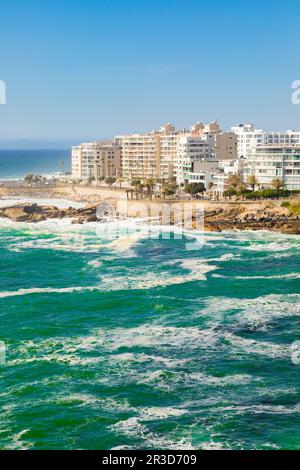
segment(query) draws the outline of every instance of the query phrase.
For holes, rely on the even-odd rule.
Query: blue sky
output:
[[[0,80],[5,80],[7,87],[7,104],[0,107],[0,145],[9,140],[21,139],[50,141],[56,143],[107,138],[119,133],[149,130],[171,120],[177,127],[187,127],[197,121],[219,120],[225,129],[239,122],[255,122],[257,126],[275,130],[300,127],[300,107],[291,103],[291,82],[300,78],[298,50],[300,39],[299,17],[300,5],[298,0],[277,1],[265,0],[240,1],[150,0],[0,0]]]

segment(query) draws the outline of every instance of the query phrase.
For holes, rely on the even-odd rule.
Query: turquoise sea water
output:
[[[206,234],[203,248],[186,250],[186,240],[151,240],[142,232],[111,242],[102,225],[72,226],[43,223],[36,225],[2,223],[0,231],[0,293],[1,339],[6,345],[6,365],[0,365],[1,382],[0,447],[6,449],[241,449],[300,449],[300,367],[291,361],[291,344],[300,339],[299,304],[299,258],[300,239],[296,237],[262,233]]]

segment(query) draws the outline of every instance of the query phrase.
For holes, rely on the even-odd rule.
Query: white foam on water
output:
[[[266,276],[262,275],[248,276],[233,276],[234,279],[245,280],[254,280],[273,279],[299,279],[300,277],[300,273],[290,273],[288,274],[274,275]]]
[[[31,429],[25,429],[13,435],[12,436],[9,443],[5,445],[4,444],[4,449],[7,450],[27,450],[33,447],[34,443],[26,441],[22,440],[22,437],[27,434],[30,430]]]
[[[253,376],[245,374],[240,374],[230,375],[222,377],[211,376],[201,373],[193,373],[189,375],[189,376],[192,381],[194,380],[203,384],[208,385],[220,387],[226,387],[232,385],[247,385],[252,382],[262,380],[257,377],[254,378]]]
[[[102,276],[100,285],[86,286],[75,286],[60,288],[47,287],[39,288],[35,287],[26,289],[22,288],[16,291],[4,291],[0,292],[0,299],[4,298],[28,295],[36,294],[67,293],[71,293],[89,291],[91,292],[96,291],[102,292],[106,291],[127,290],[139,290],[150,289],[158,287],[163,287],[195,281],[202,281],[206,280],[206,274],[218,268],[203,264],[194,265],[193,262],[186,261],[181,264],[185,269],[189,269],[192,273],[172,276],[172,274],[162,273],[158,274],[149,272],[143,275],[121,276]]]
[[[111,426],[111,430],[119,434],[125,435],[125,436],[142,440],[141,445],[145,446],[156,449],[181,450],[195,450],[195,447],[189,442],[183,439],[177,442],[164,436],[164,437],[154,433],[150,431],[148,427],[143,424],[140,417],[133,417],[123,421],[120,421],[114,425]]]
[[[121,354],[111,355],[110,358],[117,361],[132,362],[142,363],[149,362],[160,364],[164,364],[168,368],[172,368],[184,365],[189,359],[177,359],[159,356],[149,355],[142,353],[141,354],[137,353],[123,353]]]
[[[85,393],[73,393],[69,394],[59,395],[56,399],[48,401],[51,403],[55,402],[61,405],[66,404],[77,404],[80,406],[94,407],[109,411],[119,412],[130,411],[135,411],[136,409],[130,405],[127,400],[116,400],[112,398],[108,397],[106,398],[98,397],[94,395]]]
[[[119,252],[123,252],[127,251],[135,245],[142,239],[147,237],[147,234],[143,232],[138,232],[130,235],[121,237],[116,240],[113,241],[106,245],[106,247],[111,248]]]
[[[206,299],[206,308],[201,310],[201,316],[206,315],[212,318],[212,322],[218,324],[222,324],[225,317],[230,319],[232,324],[248,325],[257,328],[265,329],[269,323],[276,319],[300,315],[299,303],[300,299],[300,294],[283,295],[279,294],[273,294],[250,299],[245,298],[241,299],[239,298],[217,297]]]
[[[26,196],[19,196],[17,197],[10,197],[0,198],[0,208],[11,207],[16,205],[25,204],[37,204],[40,206],[54,206],[60,209],[63,209],[71,207],[74,208],[83,208],[87,203],[77,202],[71,200],[60,198],[42,198]]]
[[[99,286],[82,286],[81,287],[77,287],[55,288],[36,288],[20,289],[16,291],[6,291],[0,292],[0,298],[4,298],[20,296],[35,294],[40,294],[63,293],[70,293],[88,291],[93,291],[100,290]]]
[[[285,415],[300,414],[300,404],[292,406],[276,405],[264,405],[256,404],[254,405],[247,405],[243,406],[239,405],[235,405],[215,408],[217,409],[213,410],[219,413],[223,413],[228,411],[232,411],[236,414],[276,414]]]
[[[173,348],[177,350],[182,347],[185,352],[192,351],[200,347],[208,348],[216,345],[219,339],[217,335],[211,331],[200,330],[195,327],[186,328],[166,327],[157,326],[149,324],[134,328],[114,328],[107,330],[101,329],[93,330],[90,335],[84,336],[62,337],[54,337],[47,340],[34,341],[24,341],[19,343],[18,347],[11,351],[11,358],[6,365],[11,366],[40,362],[54,362],[71,366],[93,367],[102,362],[109,361],[120,366],[121,362],[144,362],[150,360],[155,364],[161,364],[168,369],[175,368],[189,360],[186,356],[181,360],[173,357],[173,355],[166,357],[159,354],[139,354],[135,352],[134,355],[113,354],[108,357],[100,353],[103,350],[115,353],[121,348],[126,348],[130,349],[138,347],[144,348],[151,347],[163,349]],[[147,374],[142,373],[140,380],[148,380]],[[94,353],[98,353],[84,357],[82,353]]]
[[[138,327],[125,329],[123,328],[110,329],[106,334],[105,346],[109,350],[113,351],[125,347],[131,348],[140,346],[143,347],[151,346],[172,347],[176,348],[184,345],[187,348],[194,349],[202,345],[210,345],[218,339],[216,334],[212,331],[202,330],[196,327],[166,327],[150,324],[146,324]]]
[[[224,339],[230,343],[231,349],[231,355],[238,353],[241,351],[245,352],[247,354],[256,354],[278,359],[284,358],[288,358],[290,360],[291,351],[289,345],[285,345],[277,344],[270,342],[262,341],[258,341],[250,339],[243,338],[239,336],[229,333],[224,334]]]
[[[259,243],[255,242],[251,243],[251,245],[243,247],[245,249],[249,251],[253,251],[266,252],[270,251],[275,253],[276,254],[279,252],[283,252],[293,250],[299,250],[300,248],[300,244],[296,243],[292,243],[288,242],[284,243],[284,238],[282,241],[266,243]],[[294,240],[299,241],[298,237]]]
[[[159,420],[166,419],[172,417],[179,417],[185,415],[189,413],[189,411],[185,409],[174,408],[170,407],[151,407],[147,408],[143,408],[139,409],[139,414],[142,420],[145,421]]]
[[[95,268],[101,267],[103,264],[103,262],[97,259],[93,260],[92,260],[87,263],[87,265],[92,267]]]
[[[104,290],[125,290],[136,289],[141,290],[146,289],[150,289],[158,287],[164,287],[198,281],[204,281],[207,279],[206,274],[215,270],[218,269],[216,266],[208,265],[198,260],[186,260],[181,262],[181,267],[191,272],[188,274],[173,274],[170,272],[148,272],[140,274],[136,274],[123,276],[114,276],[113,278],[109,276],[101,278],[101,285]]]

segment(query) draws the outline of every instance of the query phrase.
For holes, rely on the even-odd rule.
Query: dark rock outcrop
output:
[[[16,222],[29,222],[33,223],[42,221],[48,219],[56,219],[71,218],[73,223],[84,223],[93,222],[98,220],[96,210],[97,212],[97,207],[92,207],[77,209],[69,207],[68,209],[59,209],[54,206],[39,206],[36,204],[32,204],[28,205],[18,205],[11,207],[0,209],[0,217],[4,217]]]

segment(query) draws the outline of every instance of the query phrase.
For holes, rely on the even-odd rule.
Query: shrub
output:
[[[106,184],[110,186],[116,182],[116,178],[112,177],[107,177],[105,180]]]
[[[236,189],[232,187],[229,187],[228,189],[224,191],[224,196],[227,197],[235,196],[237,193]]]
[[[205,191],[205,187],[203,183],[201,182],[192,182],[194,183],[190,183],[186,184],[185,189],[186,192],[192,195],[197,195],[195,194],[201,193]]]

